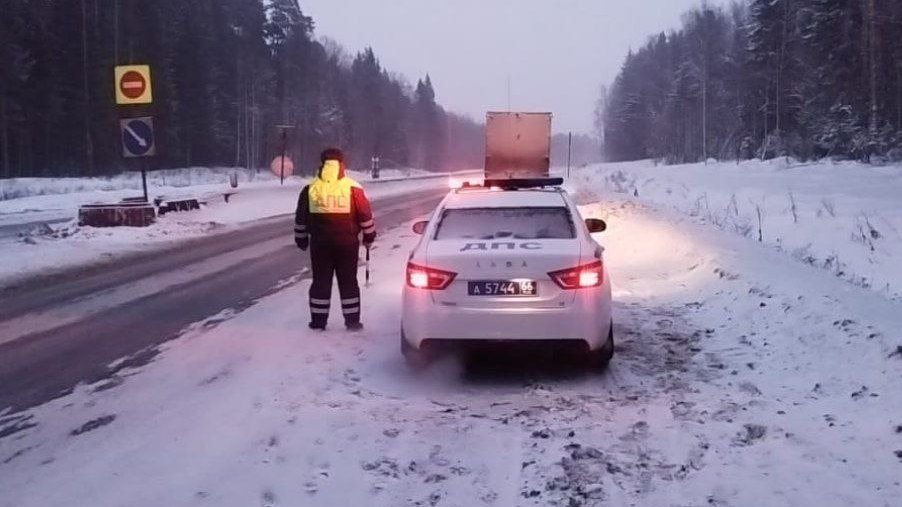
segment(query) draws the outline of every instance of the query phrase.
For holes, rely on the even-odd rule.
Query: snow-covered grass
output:
[[[15,178],[11,179],[0,179],[0,201],[36,196],[96,192],[109,192],[121,190],[128,190],[130,194],[142,190],[141,172],[125,172],[114,176],[102,177]],[[239,184],[278,181],[277,176],[265,170],[257,171],[244,168],[214,167],[192,167],[190,168],[161,170],[148,172],[148,184],[151,188],[164,189],[175,189],[208,185],[219,185],[227,183],[232,173],[237,176]],[[384,179],[395,179],[413,176],[427,176],[433,173],[417,169],[383,169],[379,176]],[[370,180],[368,172],[353,172],[353,176],[361,180]]]
[[[760,240],[800,261],[826,270],[854,284],[872,289],[890,298],[900,298],[902,292],[902,165],[878,167],[848,162],[797,163],[780,159],[766,162],[755,161],[667,166],[648,161],[597,165],[575,170],[570,185],[583,192],[611,192],[635,196],[641,201],[675,209],[698,220],[756,241]]]
[[[363,290],[365,332],[349,336],[334,313],[328,332],[315,334],[306,328],[307,281],[290,280],[282,290],[240,313],[227,311],[189,328],[148,365],[116,372],[112,377],[22,414],[6,414],[7,424],[34,425],[0,441],[0,506],[93,505],[166,506],[525,505],[651,505],[890,507],[902,496],[902,365],[898,303],[820,270],[810,269],[770,247],[696,222],[679,211],[654,209],[632,198],[601,191],[583,214],[607,219],[610,230],[599,235],[614,285],[617,354],[605,375],[546,370],[547,356],[509,363],[483,357],[488,366],[448,361],[418,375],[405,369],[398,350],[398,320],[405,259],[417,239],[406,226],[384,234],[373,251],[373,285]]]
[[[226,231],[260,219],[294,212],[299,191],[308,180],[298,177],[288,178],[282,186],[277,178],[267,177],[239,184],[238,189],[231,189],[226,181],[182,187],[150,187],[150,196],[183,197],[196,197],[207,203],[199,210],[166,214],[153,225],[143,228],[105,228],[79,227],[74,218],[78,204],[115,201],[136,193],[132,190],[100,190],[63,194],[39,195],[0,202],[0,230],[5,225],[63,218],[68,221],[39,229],[34,233],[0,234],[0,249],[4,262],[0,263],[0,287],[21,281],[37,274],[44,275],[54,271],[107,260],[134,252],[167,246],[179,241]],[[373,199],[410,192],[448,187],[448,175],[427,175],[419,174],[391,179],[386,174],[378,181],[368,181],[368,176],[355,174],[366,186],[368,196]],[[236,191],[227,204],[224,200],[223,193]],[[290,230],[286,230],[286,237],[290,237]]]

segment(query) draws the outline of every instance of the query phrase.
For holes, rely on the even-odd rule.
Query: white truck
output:
[[[539,112],[488,112],[486,116],[486,143],[485,180],[506,180],[548,178],[550,166],[551,128],[552,114]]]

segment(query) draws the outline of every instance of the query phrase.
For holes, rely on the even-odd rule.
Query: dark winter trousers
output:
[[[330,309],[333,276],[337,279],[341,302],[342,311],[346,324],[352,324],[360,321],[360,293],[357,277],[359,243],[348,245],[336,245],[314,241],[311,246],[312,284],[309,291],[311,315],[313,325],[326,325]]]

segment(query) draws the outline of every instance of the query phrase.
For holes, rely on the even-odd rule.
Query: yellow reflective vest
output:
[[[357,244],[361,231],[364,235],[364,242],[372,242],[375,237],[375,226],[370,204],[360,184],[344,174],[343,168],[339,162],[327,159],[320,170],[317,178],[302,190],[299,200],[295,220],[295,238],[305,240],[309,237],[314,241],[332,244]]]

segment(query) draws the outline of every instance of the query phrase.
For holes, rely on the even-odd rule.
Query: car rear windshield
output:
[[[435,236],[435,240],[450,239],[480,239],[485,240],[509,238],[514,239],[575,239],[575,229],[568,209],[564,207],[500,207],[498,208],[468,208],[448,209],[443,212]]]

